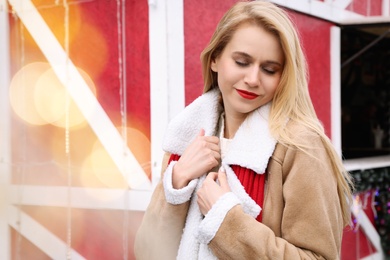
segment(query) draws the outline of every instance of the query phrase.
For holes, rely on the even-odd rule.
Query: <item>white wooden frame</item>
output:
[[[332,122],[331,131],[332,141],[336,149],[341,157],[341,149],[342,145],[341,134],[342,130],[341,125],[341,57],[340,59],[341,51],[340,47],[341,31],[338,26],[333,26],[331,29],[330,45],[331,61],[331,118]],[[354,204],[352,208],[352,213],[370,242],[371,242],[377,251],[364,259],[369,260],[380,260],[384,259],[384,255],[380,240],[380,236],[365,213],[360,207],[360,205]],[[390,156],[379,156],[381,157],[367,158],[362,158],[350,160],[347,160],[343,163],[348,171],[370,169],[390,166]]]
[[[38,223],[14,206],[16,204],[27,205],[52,206],[69,207],[68,195],[71,199],[71,207],[89,209],[114,209],[144,211],[149,202],[154,185],[159,181],[162,156],[161,142],[168,122],[174,115],[184,108],[184,43],[183,20],[183,2],[175,0],[149,1],[151,100],[152,178],[152,184],[148,181],[143,171],[129,149],[123,154],[124,141],[96,99],[92,94],[77,70],[35,8],[30,0],[8,0],[11,6],[32,36],[59,78],[66,87],[77,105],[123,175],[132,189],[128,190],[57,187],[10,185],[10,176],[11,170],[7,166],[10,161],[11,147],[6,141],[10,139],[10,126],[9,121],[10,115],[8,98],[9,74],[9,48],[8,44],[9,34],[7,1],[0,0],[0,40],[1,112],[1,127],[6,130],[1,132],[0,140],[7,144],[1,146],[0,161],[1,172],[0,177],[0,195],[5,198],[4,205],[0,203],[0,259],[10,259],[10,227],[14,228],[26,238],[53,259],[67,259],[66,253],[67,245]],[[77,251],[71,250],[72,259],[84,259]],[[91,193],[110,198],[104,202],[93,197]],[[128,202],[129,208],[124,208],[124,199]],[[23,192],[23,196],[17,193],[21,188]],[[95,113],[89,113],[92,107]]]
[[[327,0],[323,1],[317,0],[272,0],[270,1],[293,10],[317,17],[338,24],[373,23],[390,22],[390,18],[389,14],[390,10],[389,4],[389,0],[382,0],[382,16],[364,16],[360,14],[355,13],[346,9],[354,0]]]
[[[10,130],[10,115],[8,93],[8,88],[10,81],[10,66],[9,43],[8,7],[6,0],[0,0],[0,246],[0,259],[10,259],[11,255],[10,229],[8,224],[7,207],[9,200],[7,191],[10,180],[10,173],[11,171],[8,163],[11,159]]]

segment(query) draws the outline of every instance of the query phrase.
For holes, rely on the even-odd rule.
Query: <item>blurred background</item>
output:
[[[0,0],[0,259],[134,259],[133,248],[134,237],[155,186],[159,180],[162,155],[161,143],[167,123],[188,104],[202,93],[203,84],[199,57],[223,14],[237,0],[110,0]],[[285,8],[298,28],[309,65],[311,95],[318,115],[324,125],[325,129],[355,180],[357,188],[354,200],[353,212],[354,226],[344,230],[341,259],[390,259],[390,0],[277,0],[271,1]]]

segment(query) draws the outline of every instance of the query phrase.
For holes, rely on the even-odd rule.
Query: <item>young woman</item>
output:
[[[204,78],[204,93],[188,106],[169,124],[163,145],[166,152],[162,180],[156,188],[136,237],[135,252],[138,259],[339,259],[343,229],[350,221],[351,181],[315,113],[308,91],[306,64],[297,33],[285,12],[271,3],[259,1],[237,3],[222,18],[210,42],[201,55]]]

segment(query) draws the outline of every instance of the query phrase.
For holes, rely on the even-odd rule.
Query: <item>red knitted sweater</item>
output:
[[[266,174],[258,174],[252,170],[247,168],[242,167],[238,165],[231,165],[232,170],[233,170],[248,194],[261,208],[263,207],[264,195],[265,180]],[[175,161],[179,160],[180,156],[173,153],[170,157],[168,165],[171,161]],[[261,223],[262,217],[262,210],[256,219]]]

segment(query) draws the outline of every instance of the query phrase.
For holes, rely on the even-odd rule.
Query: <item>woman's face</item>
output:
[[[226,115],[245,118],[248,113],[271,101],[273,97],[280,80],[283,69],[284,57],[280,44],[277,37],[271,33],[266,31],[261,27],[248,23],[240,26],[222,52],[211,64],[211,69],[218,74],[218,83],[223,99]]]

